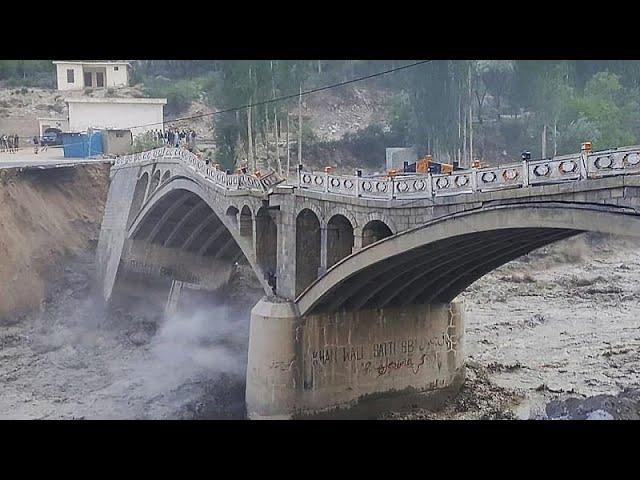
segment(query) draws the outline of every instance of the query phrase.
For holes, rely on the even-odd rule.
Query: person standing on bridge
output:
[[[34,149],[34,153],[37,154],[38,154],[38,145],[39,143],[38,138],[39,137],[35,136],[33,138]]]

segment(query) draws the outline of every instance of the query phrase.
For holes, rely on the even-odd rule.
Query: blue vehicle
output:
[[[62,133],[61,130],[53,128],[48,128],[43,134],[42,138],[40,139],[41,145],[54,146],[63,144],[62,138],[60,134]]]

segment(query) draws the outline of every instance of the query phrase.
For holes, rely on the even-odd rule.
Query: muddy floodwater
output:
[[[438,412],[415,410],[385,413],[381,418],[407,419],[546,418],[639,418],[640,410],[640,243],[627,239],[583,235],[534,252],[485,276],[461,295],[466,308],[467,379],[458,397]],[[98,307],[89,293],[93,256],[89,254],[70,260],[61,279],[49,293],[41,311],[27,316],[3,319],[0,328],[0,418],[50,419],[93,418],[243,418],[249,306],[255,302],[256,291],[230,306],[212,307],[166,319],[143,306],[106,311]]]

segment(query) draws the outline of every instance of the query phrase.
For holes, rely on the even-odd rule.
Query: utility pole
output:
[[[250,103],[247,114],[248,126],[247,124],[248,132],[248,151],[249,163],[253,169],[254,173],[256,170],[256,165],[253,152],[252,134],[251,115],[251,105],[252,101],[251,97],[249,103]]]
[[[274,108],[274,123],[275,139],[276,157],[278,169],[279,176],[282,177],[282,168],[279,151],[279,144],[278,123],[277,112]]]
[[[290,117],[288,110],[287,112],[287,130],[286,134],[287,152],[287,168],[286,172],[287,180],[289,175],[290,169],[290,145],[289,141]]]
[[[253,152],[252,133],[252,127],[251,116],[252,106],[251,108],[252,100],[252,96],[249,99],[249,106],[247,114],[247,119],[248,125],[247,123],[248,133],[248,152],[249,162],[254,172],[257,170]],[[249,80],[251,85],[251,68],[249,68]]]
[[[468,77],[469,101],[469,163],[467,167],[471,166],[473,162],[473,117],[472,108],[473,104],[472,100],[471,73],[471,60],[469,64]]]
[[[298,166],[302,165],[302,104],[301,99],[302,89],[300,84],[299,104],[298,107]]]

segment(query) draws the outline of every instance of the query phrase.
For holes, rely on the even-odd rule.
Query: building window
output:
[[[114,71],[118,71],[119,69],[119,67],[115,66],[114,69]]]
[[[99,87],[104,87],[104,73],[102,72],[96,72],[96,86]]]
[[[92,76],[91,72],[84,72],[84,86],[87,87],[92,87]]]
[[[67,82],[70,83],[74,83],[74,70],[72,69],[67,69]]]

